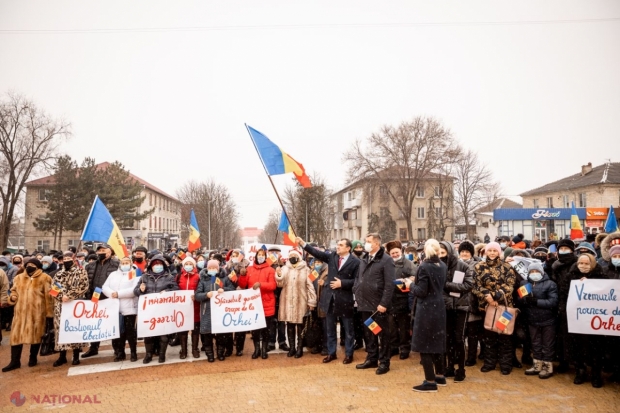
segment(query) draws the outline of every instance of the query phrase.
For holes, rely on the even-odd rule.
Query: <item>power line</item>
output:
[[[615,18],[544,20],[502,21],[475,21],[453,22],[427,22],[405,23],[361,23],[305,24],[283,25],[235,25],[211,26],[165,27],[150,27],[102,29],[1,29],[0,34],[107,34],[130,33],[175,32],[208,31],[232,31],[255,30],[302,30],[335,29],[380,28],[399,28],[416,27],[449,26],[507,26],[530,25],[550,25],[584,23],[599,23],[620,22],[620,17]]]

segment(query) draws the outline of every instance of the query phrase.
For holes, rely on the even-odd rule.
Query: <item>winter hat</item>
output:
[[[51,264],[53,261],[51,256],[45,256],[43,257],[42,257],[40,261],[43,263],[45,262],[46,263]]]
[[[142,246],[139,246],[134,249],[134,252],[144,252],[146,255],[148,252],[148,251],[146,247]]]
[[[359,245],[363,246],[361,241],[359,240],[353,240],[352,243],[352,250],[356,248]]]
[[[219,261],[215,259],[212,259],[207,262],[207,268],[210,267],[218,267],[219,269],[220,263]]]
[[[30,264],[30,263],[35,265],[38,269],[42,269],[42,262],[35,258],[31,258],[24,263],[26,264]],[[24,267],[26,266],[25,264]]]
[[[578,253],[578,254],[587,253],[594,255],[595,257],[597,256],[596,252],[592,246],[589,242],[581,242],[576,249]]]
[[[63,254],[63,258],[65,257],[74,258],[74,254],[73,252],[69,250],[70,251],[65,251]]]
[[[615,254],[620,254],[620,245],[616,245],[612,247],[611,247],[609,251],[609,255],[610,257],[614,255]]]
[[[472,257],[475,256],[475,247],[470,241],[466,240],[459,244],[458,248],[458,252],[459,254],[463,251],[468,251],[471,255]]]
[[[301,254],[296,250],[295,249],[291,249],[289,252],[289,256],[293,255],[297,255],[300,259],[301,258]]]
[[[221,263],[223,262],[224,258],[222,254],[217,253],[215,254],[214,254],[213,258]]]
[[[535,255],[541,253],[548,254],[549,252],[550,251],[546,248],[541,246],[535,249],[532,255]]]
[[[511,247],[506,247],[504,251],[504,257],[510,257],[513,251],[513,248]]]
[[[400,241],[396,240],[386,243],[385,249],[388,253],[393,249],[398,249],[402,250],[402,244]]]
[[[523,241],[523,235],[521,234],[517,234],[512,238],[512,242],[516,244],[521,243],[519,242]]]
[[[502,252],[500,245],[496,242],[492,242],[488,244],[487,243],[485,250],[486,251],[488,251],[492,249],[496,250],[497,252],[501,254]]]
[[[531,256],[527,251],[523,249],[513,248],[509,249],[511,250],[508,256],[508,254],[507,255],[508,247],[505,251],[505,255],[506,257],[511,256],[509,257],[520,256],[528,258],[531,258]]]
[[[538,262],[532,262],[534,263],[530,263],[528,267],[528,274],[529,274],[533,271],[537,271],[541,274],[545,274],[542,264]]]
[[[567,238],[563,239],[558,242],[557,249],[559,251],[561,247],[568,247],[573,253],[575,250],[575,246],[574,242],[570,239],[565,239]]]
[[[184,260],[183,258],[182,265],[184,265],[188,262],[192,263],[195,268],[196,266],[196,262],[192,257],[188,255]]]

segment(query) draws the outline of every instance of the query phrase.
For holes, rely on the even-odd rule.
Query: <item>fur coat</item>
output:
[[[53,318],[53,298],[49,293],[51,286],[51,278],[41,270],[37,269],[30,277],[23,267],[16,275],[13,281],[13,286],[10,290],[8,304],[14,306],[14,315],[10,338],[10,345],[29,344],[36,344],[41,343],[41,339],[46,330],[46,318]]]
[[[310,270],[304,261],[301,259],[295,267],[288,261],[282,269],[281,274],[276,276],[276,282],[278,287],[283,287],[280,296],[278,321],[284,321],[297,324],[302,324],[304,316],[307,312],[309,307],[317,307],[317,299],[315,289],[313,284],[308,277]]]
[[[54,299],[54,318],[55,340],[55,350],[58,351],[75,349],[79,349],[83,347],[87,347],[90,344],[86,343],[58,344],[58,338],[60,327],[60,322],[63,296],[73,300],[83,298],[88,290],[89,286],[89,281],[87,271],[74,264],[67,272],[64,267],[55,274],[52,282],[60,284],[61,288],[60,292]]]

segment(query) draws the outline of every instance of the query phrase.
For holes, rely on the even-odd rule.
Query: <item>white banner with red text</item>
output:
[[[577,280],[571,281],[570,290],[566,307],[569,333],[600,335],[620,336],[620,304],[618,300],[618,291],[620,291],[620,280],[587,279],[583,281]]]
[[[239,290],[220,293],[216,292],[210,300],[211,320],[211,328],[213,333],[223,333],[249,331],[264,328],[266,327],[266,323],[263,308],[260,290],[248,289],[246,290]]]
[[[191,297],[195,291],[170,291],[172,292],[154,293],[141,295],[139,298],[137,320],[137,333],[138,337],[148,337],[165,335],[185,331],[193,330],[194,326],[194,303]]]
[[[108,299],[95,302],[88,300],[73,300],[62,304],[58,340],[58,344],[82,343],[87,342],[97,342],[117,338],[120,336],[119,323],[119,303],[118,299]]]

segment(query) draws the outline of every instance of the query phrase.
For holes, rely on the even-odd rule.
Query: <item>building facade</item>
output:
[[[135,175],[129,175],[143,186],[141,194],[145,199],[137,212],[141,213],[154,208],[153,212],[148,217],[141,221],[134,221],[133,228],[121,228],[127,246],[132,249],[138,246],[144,246],[150,249],[165,249],[180,242],[181,222],[181,213],[180,202],[174,197],[168,194]],[[46,200],[46,193],[54,183],[54,177],[52,175],[27,182],[26,189],[24,238],[26,250],[31,251],[65,250],[70,246],[78,247],[80,243],[81,232],[64,231],[61,239],[55,239],[52,234],[40,231],[34,225],[35,220],[44,216],[47,211]],[[110,164],[106,162],[96,166],[99,168],[105,168]],[[90,241],[102,241],[100,240],[86,240]]]
[[[494,219],[494,209],[521,209],[522,205],[507,198],[500,198],[495,201],[490,203],[474,212],[475,238],[477,240],[484,240],[487,234],[492,241],[496,239],[500,234],[499,227],[500,229],[500,223]]]
[[[263,230],[256,227],[245,227],[240,230],[241,245],[241,249],[247,254],[249,250],[251,244],[259,243],[259,239],[263,231]]]

